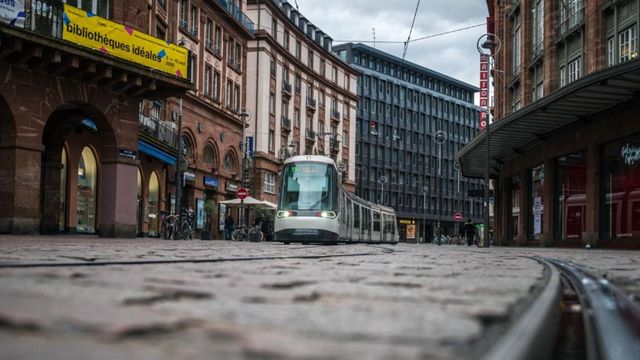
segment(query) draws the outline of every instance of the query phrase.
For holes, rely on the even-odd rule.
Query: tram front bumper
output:
[[[331,242],[338,242],[339,238],[339,234],[330,231],[319,229],[285,229],[274,233],[274,241],[287,242],[316,242],[320,243]]]

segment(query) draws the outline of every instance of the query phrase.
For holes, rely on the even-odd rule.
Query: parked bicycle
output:
[[[263,240],[264,236],[261,230],[261,225],[259,224],[253,227],[249,227],[245,225],[240,226],[232,232],[231,239],[234,241],[246,241],[259,242]]]
[[[180,220],[179,234],[177,239],[193,240],[194,233],[193,228],[194,210],[190,208],[189,209],[183,208],[181,213]]]

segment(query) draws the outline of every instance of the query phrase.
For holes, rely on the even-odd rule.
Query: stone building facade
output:
[[[558,246],[639,247],[640,242],[640,124],[634,119],[639,111],[640,67],[637,35],[640,22],[640,5],[637,0],[620,1],[588,0],[518,0],[514,1],[487,1],[489,11],[488,32],[495,34],[500,46],[493,48],[493,81],[495,88],[494,122],[488,136],[483,132],[458,154],[466,176],[482,176],[487,170],[496,181],[496,239],[500,244]],[[487,137],[490,143],[489,164],[485,162]]]
[[[284,160],[294,154],[319,154],[331,157],[346,174],[345,187],[354,192],[355,154],[352,149],[355,138],[355,112],[357,100],[355,92],[356,72],[332,52],[332,38],[316,26],[288,2],[280,0],[248,0],[248,14],[257,26],[256,37],[248,42],[247,108],[250,114],[247,136],[253,145],[247,166],[250,193],[261,199],[276,203],[276,178]]]

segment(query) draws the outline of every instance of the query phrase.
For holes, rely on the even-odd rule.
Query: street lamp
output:
[[[182,154],[183,150],[182,135],[183,105],[183,101],[181,97],[179,100],[178,122],[177,139],[177,144],[178,150],[176,162],[175,179],[175,184],[176,188],[175,193],[175,214],[180,215],[181,202],[182,178]]]
[[[383,175],[378,178],[378,181],[381,185],[381,195],[378,203],[381,205],[383,205],[384,199],[384,184],[386,181],[386,177]]]
[[[484,229],[483,233],[484,243],[484,247],[489,247],[489,182],[490,160],[490,141],[491,105],[488,100],[487,104],[486,123],[486,133],[485,137],[486,145],[485,163],[484,186]],[[499,37],[491,33],[487,33],[480,36],[477,41],[477,49],[480,55],[488,56],[489,66],[489,76],[491,76],[492,61],[492,57],[500,51],[501,45],[501,41]],[[489,100],[491,81],[487,80],[486,96]]]
[[[438,172],[437,172],[439,184],[438,189],[438,217],[436,230],[437,240],[437,244],[440,245],[441,235],[441,227],[442,205],[442,144],[447,141],[447,135],[445,131],[439,130],[434,135],[434,140],[438,145]]]
[[[246,134],[247,120],[250,116],[250,114],[247,109],[243,109],[239,115],[242,120],[242,138],[241,142],[242,158],[242,178],[242,187],[248,190],[249,184],[248,174],[249,170],[249,164],[247,142]],[[246,219],[246,213],[244,205],[244,201],[245,200],[241,199],[241,223],[247,224]]]
[[[423,236],[423,242],[426,243],[427,232],[426,231],[426,203],[427,205],[426,199],[428,190],[428,186],[424,185],[423,187],[422,185],[423,201],[423,209],[422,207],[423,213],[423,224],[422,228]]]

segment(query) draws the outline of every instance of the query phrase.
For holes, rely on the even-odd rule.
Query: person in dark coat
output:
[[[231,239],[231,235],[234,229],[234,221],[230,214],[227,214],[227,217],[225,218],[224,225],[224,230],[225,240],[229,240]]]
[[[473,241],[476,234],[476,229],[471,219],[468,219],[466,223],[464,225],[464,230],[466,237],[467,245],[470,246],[473,244]]]

